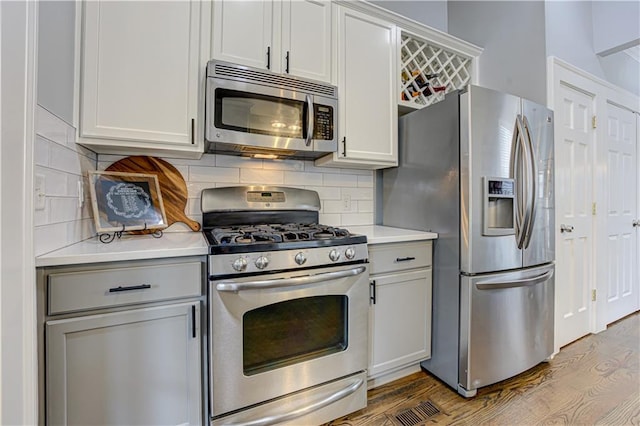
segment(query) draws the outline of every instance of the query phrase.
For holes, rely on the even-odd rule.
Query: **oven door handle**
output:
[[[280,288],[288,288],[308,285],[331,280],[359,275],[367,269],[363,266],[347,270],[323,273],[290,278],[286,278],[254,281],[243,282],[223,281],[216,284],[216,290],[223,292],[236,292],[250,290],[258,290]]]
[[[364,379],[359,379],[348,386],[318,401],[307,406],[301,407],[290,412],[268,416],[243,422],[233,423],[227,423],[228,425],[239,426],[265,426],[278,424],[296,419],[318,410],[344,398],[352,394],[364,384]]]

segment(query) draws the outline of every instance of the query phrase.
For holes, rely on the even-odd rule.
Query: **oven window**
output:
[[[306,138],[306,103],[301,101],[239,91],[217,88],[215,92],[215,127],[221,129],[235,130],[240,132],[301,139]]]
[[[276,369],[343,351],[348,347],[347,325],[348,297],[343,295],[327,295],[302,298],[269,305],[245,313],[243,317],[243,370],[245,375],[251,375]]]

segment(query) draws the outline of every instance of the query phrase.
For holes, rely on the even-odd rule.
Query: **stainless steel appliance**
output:
[[[474,396],[478,388],[506,379],[526,370],[549,357],[553,353],[554,283],[554,235],[553,112],[528,100],[476,86],[470,86],[465,90],[447,95],[444,101],[401,117],[400,124],[399,168],[385,170],[382,179],[382,204],[383,224],[436,232],[440,235],[434,244],[432,357],[420,365],[467,397]]]
[[[203,230],[209,243],[209,383],[212,424],[320,424],[365,407],[369,292],[366,236],[352,235],[347,230],[318,224],[319,198],[315,191],[281,187],[250,186],[206,189],[202,193]]]
[[[321,82],[284,75],[250,67],[212,60],[207,64],[205,132],[208,152],[214,152],[263,158],[277,158],[281,157],[311,159],[337,151],[337,87]]]

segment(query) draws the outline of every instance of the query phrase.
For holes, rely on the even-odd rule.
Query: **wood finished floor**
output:
[[[364,409],[328,423],[332,426],[345,425],[371,425],[398,426],[404,424],[396,419],[396,415],[425,401],[429,401],[441,412],[412,424],[423,425],[435,424],[452,425],[640,425],[640,313],[637,312],[609,326],[607,330],[596,335],[587,336],[566,346],[548,363],[543,363],[516,377],[479,390],[477,396],[471,399],[464,399],[443,383],[426,373],[420,372],[368,391],[368,406]]]

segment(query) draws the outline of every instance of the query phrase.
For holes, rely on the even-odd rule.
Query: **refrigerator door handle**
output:
[[[521,238],[521,234],[523,215],[522,213],[523,209],[521,204],[522,196],[519,189],[519,185],[520,163],[519,159],[521,154],[518,118],[516,116],[513,133],[512,142],[512,151],[510,168],[511,172],[510,178],[514,179],[515,185],[515,197],[514,226],[516,242],[518,245]]]
[[[515,232],[517,247],[523,249],[529,217],[528,213],[529,205],[527,192],[528,188],[523,184],[527,184],[527,160],[526,162],[527,150],[526,143],[521,115],[518,114],[516,118],[512,145],[513,151],[511,161],[511,168],[516,185],[516,203]]]
[[[525,231],[524,249],[528,247],[530,243],[534,225],[536,213],[537,187],[536,181],[537,179],[537,162],[530,131],[530,126],[526,116],[523,116],[524,132],[525,139],[527,140],[527,148],[529,152],[529,159],[531,164],[530,173],[526,180],[528,180],[527,185],[530,190],[529,193],[530,200],[529,215],[530,218]]]
[[[554,270],[552,269],[542,274],[534,277],[524,279],[508,280],[503,280],[495,281],[491,280],[485,281],[481,281],[476,284],[477,289],[482,290],[502,289],[511,288],[530,286],[534,286],[550,279],[554,272]]]

